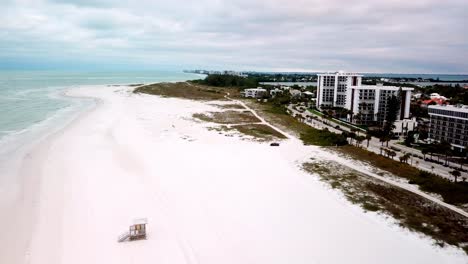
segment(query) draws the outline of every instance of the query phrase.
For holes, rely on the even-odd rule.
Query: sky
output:
[[[343,70],[359,72],[426,73],[468,73],[468,0],[303,0],[163,0],[121,0],[0,0],[0,69],[120,69],[124,70],[163,69],[171,70],[192,69],[278,71],[326,71]]]

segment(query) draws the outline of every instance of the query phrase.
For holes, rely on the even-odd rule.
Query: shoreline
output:
[[[83,88],[75,93],[95,96],[101,100],[91,109],[37,146],[25,162],[26,169],[23,176],[34,175],[36,180],[30,180],[31,193],[38,192],[37,199],[32,196],[26,198],[34,207],[36,216],[28,219],[35,222],[31,247],[24,256],[31,263],[83,263],[91,259],[97,262],[124,263],[135,261],[142,263],[184,263],[196,261],[200,263],[284,263],[283,260],[338,263],[358,259],[364,262],[391,261],[384,256],[392,256],[392,260],[412,262],[425,260],[462,263],[466,256],[453,248],[437,249],[415,234],[406,234],[399,228],[354,206],[344,203],[316,180],[298,169],[295,163],[300,157],[325,155],[317,147],[296,149],[295,140],[286,140],[279,150],[264,144],[230,138],[208,131],[204,125],[197,125],[186,118],[192,113],[214,109],[204,103],[168,98],[131,94],[127,91],[108,87],[97,91]],[[150,237],[146,241],[117,244],[115,239],[133,217],[148,217],[151,229]],[[332,256],[334,251],[326,246],[332,244],[340,250],[342,256]],[[353,237],[353,251],[346,248]],[[261,164],[271,164],[269,169]],[[426,253],[412,256],[414,252]]]
[[[27,252],[25,259],[20,261],[6,262],[7,263],[19,263],[28,262],[28,256],[30,253],[30,248],[31,240],[34,236],[36,222],[35,221],[38,217],[39,194],[41,193],[41,185],[44,178],[40,172],[46,162],[47,153],[56,138],[98,108],[102,101],[97,98],[89,97],[80,97],[68,96],[67,93],[75,88],[71,88],[61,92],[58,95],[75,99],[81,99],[92,100],[92,103],[88,105],[84,104],[82,108],[78,108],[68,116],[62,116],[66,123],[50,125],[48,129],[34,137],[32,141],[27,143],[14,153],[10,160],[16,160],[17,166],[12,168],[13,173],[18,179],[19,191],[18,198],[21,206],[13,205],[5,210],[11,212],[12,217],[8,218],[3,218],[1,221],[2,226],[15,226],[18,228],[12,229],[8,229],[2,233],[3,238],[0,242],[9,243],[7,242],[13,240],[22,245],[20,251]],[[7,248],[8,246],[1,243],[0,248]],[[7,253],[15,253],[14,251]]]

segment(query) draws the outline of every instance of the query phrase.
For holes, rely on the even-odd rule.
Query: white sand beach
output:
[[[218,264],[263,263],[268,264],[285,263],[425,263],[468,263],[467,257],[461,250],[450,247],[441,248],[433,245],[433,241],[399,227],[387,219],[374,213],[366,213],[359,207],[349,203],[336,192],[329,189],[315,177],[299,169],[302,161],[309,158],[339,159],[315,147],[305,147],[296,139],[283,140],[280,147],[271,147],[267,144],[226,136],[207,129],[205,124],[191,119],[192,114],[216,109],[206,103],[130,93],[133,88],[124,87],[89,86],[68,91],[70,96],[84,96],[97,98],[100,102],[96,108],[82,115],[64,129],[53,135],[30,151],[23,157],[17,170],[11,170],[20,187],[12,194],[2,198],[1,208],[0,264],[29,263],[33,264],[138,263],[176,264],[181,263]],[[117,237],[127,230],[134,218],[148,218],[148,240],[117,243]]]

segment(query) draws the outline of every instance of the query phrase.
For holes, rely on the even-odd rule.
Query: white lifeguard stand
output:
[[[146,218],[140,218],[134,220],[132,225],[129,227],[129,231],[123,234],[118,238],[118,242],[123,242],[127,240],[133,241],[134,240],[146,239],[147,237],[147,228],[146,226],[148,222]]]

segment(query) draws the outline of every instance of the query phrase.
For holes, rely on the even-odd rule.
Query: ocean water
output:
[[[395,78],[415,78],[430,79],[434,79],[434,80],[438,79],[444,81],[461,81],[468,80],[468,75],[458,74],[408,74],[386,73],[362,73],[364,76],[371,77]]]
[[[98,72],[89,73],[85,72],[43,71],[0,71],[0,155],[13,151],[36,136],[65,123],[82,110],[92,106],[94,101],[90,99],[84,99],[68,98],[61,95],[65,89],[72,89],[84,85],[102,85],[146,83],[180,81],[200,78],[200,75],[166,71]]]

